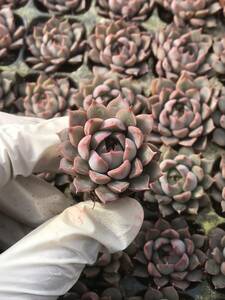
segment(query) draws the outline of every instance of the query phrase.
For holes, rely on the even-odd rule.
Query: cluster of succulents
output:
[[[76,91],[71,85],[69,79],[65,78],[58,78],[50,77],[45,74],[41,74],[35,82],[28,82],[25,87],[25,95],[22,101],[24,109],[25,116],[34,116],[47,119],[64,115],[69,107],[72,107],[74,104],[74,98]]]
[[[110,0],[112,1],[104,0],[97,0],[97,3],[99,7],[99,12],[102,16],[107,17],[111,19],[118,19],[122,18],[126,20],[138,21],[142,21],[146,19],[149,15],[152,9],[154,4],[154,0]]]
[[[75,203],[88,200],[98,201],[105,205],[112,201],[119,201],[123,197],[133,197],[143,205],[145,219],[141,230],[131,245],[123,251],[110,255],[106,249],[100,253],[95,264],[84,268],[79,281],[68,293],[60,298],[66,300],[188,300],[194,298],[192,293],[214,290],[210,295],[212,300],[224,298],[225,282],[225,221],[225,4],[225,0],[0,0],[0,111],[16,114],[47,119],[68,115],[68,127],[59,134],[61,141],[61,163],[57,173],[45,172],[36,175],[55,186]]]
[[[150,33],[142,30],[139,26],[133,23],[129,23],[122,20],[117,20],[96,25],[94,32],[88,39],[90,48],[89,55],[89,59],[95,64],[104,66],[112,71],[132,76],[138,76],[147,73],[149,69],[148,61],[151,51],[151,42],[152,38]]]
[[[195,154],[191,149],[181,148],[178,153],[170,148],[162,151],[164,153],[162,154],[160,167],[162,174],[158,181],[151,183],[151,191],[145,193],[145,200],[148,201],[157,202],[159,206],[159,209],[163,217],[176,213],[180,214],[185,212],[185,213],[197,215],[199,209],[206,207],[210,204],[210,199],[207,192],[212,185],[214,181],[211,175],[215,161],[211,158],[207,158],[203,157],[199,154]]]
[[[32,28],[32,32],[27,36],[26,41],[27,46],[29,50],[29,55],[25,61],[35,70],[45,71],[46,73],[53,72],[57,70],[64,64],[70,64],[75,66],[81,63],[83,59],[83,53],[85,44],[83,38],[85,33],[83,25],[79,23],[75,22],[71,22],[68,20],[64,20],[54,17],[46,22],[41,22]]]

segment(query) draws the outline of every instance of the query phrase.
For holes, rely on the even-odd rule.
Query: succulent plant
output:
[[[207,273],[211,276],[212,283],[216,289],[224,289],[225,287],[225,232],[222,228],[217,227],[210,232],[209,237],[209,244],[208,257],[209,257],[205,265],[205,269]]]
[[[207,27],[211,28],[216,26],[216,22],[215,15],[217,12],[221,10],[221,6],[217,0],[197,0],[199,1],[193,0],[194,1],[186,0],[179,1],[177,0],[156,0],[157,4],[158,3],[166,9],[170,11],[174,16],[174,23],[178,26],[184,26],[188,23],[193,27]]]
[[[75,22],[71,22],[68,20],[64,20],[54,17],[46,22],[41,22],[33,27],[32,33],[27,36],[26,41],[30,54],[26,60],[27,63],[32,66],[33,69],[47,72],[47,73],[56,71],[61,66],[67,63],[72,65],[76,65],[81,63],[83,58],[83,54],[85,42],[83,41],[84,35],[84,29],[83,25]]]
[[[39,2],[41,2],[43,6],[47,8],[49,12],[58,13],[56,14],[75,13],[79,13],[85,10],[86,6],[87,0],[39,0]]]
[[[144,200],[149,201],[158,202],[160,213],[165,217],[174,213],[174,212],[179,214],[184,212],[190,214],[197,214],[200,208],[205,207],[211,202],[207,191],[213,184],[213,178],[211,177],[212,171],[215,161],[211,158],[206,158],[199,154],[194,154],[193,150],[185,148],[181,148],[179,152],[177,152],[171,148],[162,149],[162,154],[160,168],[162,172],[162,175],[159,180],[150,184],[151,192],[145,192]]]
[[[179,145],[189,147],[193,147],[199,150],[205,150],[207,143],[207,136],[214,130],[215,126],[212,117],[213,112],[215,111],[220,93],[220,89],[216,87],[204,76],[193,78],[187,72],[183,72],[175,83],[171,80],[164,78],[158,78],[152,81],[151,88],[151,93],[152,95],[149,100],[149,108],[152,114],[154,121],[153,131],[149,137],[151,142],[158,143],[162,143],[168,146],[172,146]]]
[[[225,211],[225,156],[224,152],[221,156],[220,161],[219,168],[214,177],[214,184],[211,192],[211,196],[216,202],[220,204],[223,214]]]
[[[225,74],[225,37],[215,37],[213,41],[213,52],[210,56],[210,62],[211,66],[215,71],[217,73],[220,75],[223,74]]]
[[[7,7],[0,10],[0,61],[1,59],[0,64],[3,64],[3,58],[8,57],[12,51],[16,50],[22,47],[23,45],[23,37],[25,30],[24,26],[16,26],[15,21],[15,19],[12,10]]]
[[[26,0],[0,0],[0,9],[4,7],[16,8],[21,6],[25,4],[28,1]]]
[[[0,111],[3,111],[10,112],[15,103],[17,96],[17,90],[15,82],[16,78],[16,77],[15,73],[5,72],[1,72],[0,75]]]
[[[83,272],[83,277],[88,280],[98,278],[98,283],[95,287],[107,286],[109,287],[114,286],[118,286],[121,279],[122,274],[128,274],[132,271],[133,265],[131,260],[127,253],[122,251],[112,254],[107,251],[107,249],[103,249],[100,254],[95,264],[91,266],[86,266]]]
[[[96,25],[94,32],[89,39],[90,50],[89,53],[89,59],[96,64],[105,66],[115,72],[124,73],[127,75],[137,76],[145,74],[149,69],[147,61],[151,52],[150,45],[151,47],[151,34],[142,30],[135,24],[131,23],[127,23],[122,20],[107,22]]]
[[[70,112],[70,121],[69,130],[61,134],[62,144],[62,154],[64,158],[61,161],[61,170],[74,177],[73,186],[75,193],[89,193],[98,198],[101,202],[105,203],[116,200],[123,195],[138,191],[149,190],[150,182],[159,177],[158,156],[158,152],[157,148],[148,142],[148,137],[151,131],[152,125],[152,120],[150,116],[146,114],[142,114],[135,116],[131,110],[121,106],[116,106],[110,109],[100,104],[94,103],[88,108],[87,112],[82,110]]]
[[[221,92],[218,103],[217,107],[213,114],[213,120],[216,128],[215,129],[213,132],[213,142],[222,147],[225,147],[225,88],[223,87],[222,86]]]
[[[207,76],[210,70],[211,72],[211,67],[208,60],[208,54],[210,49],[212,45],[212,40],[211,36],[202,33],[202,29],[197,29],[193,30],[187,29],[181,29],[177,28],[173,25],[169,25],[164,29],[156,32],[155,37],[152,42],[152,49],[157,61],[156,67],[156,71],[159,76],[164,76],[170,79],[177,79],[182,71],[186,71],[195,75],[203,75],[207,73]]]
[[[129,21],[129,20],[136,21],[143,21],[147,19],[152,9],[154,4],[154,0],[113,0],[98,0],[97,3],[100,9],[99,10],[100,15],[111,18],[112,19],[120,19],[122,18]]]
[[[79,90],[75,96],[75,103],[78,108],[83,108],[87,110],[93,102],[105,105],[109,109],[114,106],[121,105],[121,101],[127,108],[131,107],[135,115],[146,112],[147,108],[147,97],[144,96],[142,89],[139,84],[135,84],[130,78],[120,79],[110,74],[110,76],[97,75],[90,81],[85,81],[81,82]]]
[[[154,223],[148,221],[144,221],[142,229],[134,242],[134,245],[137,239],[137,244],[141,247],[132,260],[136,261],[135,268],[142,266],[141,273],[142,273],[142,277],[151,278],[156,288],[160,290],[165,287],[172,286],[178,290],[185,290],[193,283],[200,282],[203,278],[203,267],[207,258],[204,252],[207,238],[204,235],[197,233],[192,234],[186,220],[182,217],[173,219],[169,222],[161,218]],[[147,299],[152,299],[151,297]]]
[[[172,286],[167,286],[169,287],[165,287],[160,290],[150,287],[149,287],[144,296],[144,300],[179,300],[179,295],[176,289]]]
[[[66,113],[66,109],[73,105],[74,100],[73,100],[76,90],[71,86],[70,81],[66,78],[56,78],[50,77],[45,74],[41,74],[38,78],[36,82],[27,82],[25,89],[25,95],[26,95],[23,99],[23,104],[25,111],[25,116],[34,116],[47,119],[63,115]]]

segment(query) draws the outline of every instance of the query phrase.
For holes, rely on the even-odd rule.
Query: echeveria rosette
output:
[[[208,195],[208,189],[213,185],[212,170],[215,162],[213,159],[204,157],[200,154],[194,154],[193,150],[182,147],[178,153],[171,148],[164,148],[162,152],[160,167],[162,174],[158,181],[156,181],[150,184],[151,192],[145,192],[144,200],[152,202],[158,202],[160,212],[164,218],[165,217],[174,213],[182,214],[181,213],[196,215],[200,209],[209,206],[210,202],[210,199]]]
[[[75,66],[82,63],[85,41],[83,40],[85,31],[83,25],[78,23],[67,20],[60,19],[60,18],[53,17],[46,22],[41,22],[34,26],[31,33],[26,37],[26,43],[30,53],[26,59],[26,62],[35,70],[48,72],[53,72],[59,69],[59,67],[65,64],[69,64]]]
[[[83,12],[85,9],[87,4],[87,0],[44,0],[37,0],[50,12],[55,13],[58,15],[64,14],[67,13],[73,13],[77,14]]]
[[[133,23],[127,23],[121,19],[117,21],[107,22],[96,25],[94,32],[89,39],[89,44],[90,48],[89,55],[89,59],[95,64],[102,65],[111,70],[118,73],[123,73],[132,76],[138,76],[143,75],[149,71],[148,61],[151,51],[151,42],[152,38],[150,33],[141,30],[139,26]]]
[[[74,100],[73,99],[76,92],[75,88],[72,87],[69,80],[66,78],[56,78],[50,77],[45,74],[41,74],[38,78],[36,82],[30,82],[26,84],[25,91],[25,96],[23,99],[23,104],[25,111],[25,116],[35,116],[41,118],[49,119],[50,118],[64,115],[69,107],[73,105]]]
[[[97,3],[99,7],[99,14],[105,17],[107,17],[111,19],[121,19],[121,18],[128,21],[143,21],[147,19],[154,5],[154,0],[97,0]]]
[[[222,37],[215,37],[213,41],[213,46],[212,48],[213,52],[210,56],[210,62],[211,66],[218,75],[224,75],[225,73],[225,38],[224,36]]]
[[[13,12],[9,7],[7,7],[0,10],[0,60],[9,56],[11,52],[20,49],[23,45],[24,43],[23,38],[25,30],[24,26],[22,25],[16,26],[15,19]],[[3,60],[1,63],[2,64]]]
[[[216,109],[220,92],[219,88],[214,88],[210,81],[204,76],[194,78],[186,72],[183,72],[176,82],[165,78],[158,78],[153,80],[151,86],[151,95],[149,102],[149,109],[152,113],[154,121],[153,131],[150,136],[150,141],[156,143],[162,143],[168,146],[173,146],[178,145],[188,147],[193,147],[198,150],[204,150],[207,145],[207,136],[213,131],[215,127],[212,116],[213,113]]]
[[[188,22],[191,27],[205,27],[211,28],[216,26],[216,20],[215,15],[221,10],[221,6],[217,0],[160,0],[156,0],[156,2],[169,11],[174,15],[174,23],[178,26],[186,26]]]
[[[147,106],[148,98],[144,96],[142,89],[139,84],[133,82],[131,78],[126,78],[120,79],[116,76],[105,76],[96,74],[92,81],[84,81],[80,83],[79,89],[75,96],[74,101],[76,106],[85,110],[87,110],[93,102],[104,105],[110,110],[114,110],[114,107],[121,107],[129,109],[131,107],[135,115],[147,112]]]
[[[165,287],[172,286],[177,290],[185,290],[193,283],[201,282],[203,278],[203,270],[206,259],[205,250],[207,238],[200,231],[193,234],[190,230],[189,226],[183,217],[178,217],[169,222],[163,218],[159,218],[155,223],[148,221],[144,221],[143,226],[141,230],[133,244],[137,246],[137,252],[133,258],[135,262],[135,269],[139,270],[140,277],[152,279],[156,288],[160,290]]]
[[[221,90],[221,93],[218,102],[217,107],[213,114],[213,120],[215,125],[215,129],[213,132],[213,136],[212,141],[221,147],[225,147],[225,89],[224,86]]]
[[[209,51],[212,45],[212,36],[202,33],[202,29],[194,29],[196,30],[178,28],[173,25],[168,25],[165,29],[157,31],[154,38],[152,42],[152,49],[155,56],[157,60],[156,67],[156,71],[159,76],[164,76],[170,79],[177,79],[182,71],[186,71],[190,73],[195,76],[205,74],[209,75],[209,71],[211,71],[211,66],[208,61]]]
[[[220,204],[223,215],[225,212],[225,154],[222,154],[220,158],[220,161],[218,170],[214,176],[214,183],[213,187],[211,191],[211,196],[216,202]]]
[[[116,200],[122,196],[134,192],[148,190],[151,182],[159,177],[158,154],[157,148],[148,142],[148,136],[152,128],[152,120],[150,115],[144,114],[135,116],[130,109],[118,109],[113,112],[100,104],[93,103],[86,111],[79,110],[70,112],[70,124],[68,133],[61,133],[62,143],[62,153],[63,157],[60,167],[65,173],[70,174],[74,177],[73,186],[74,193],[90,193],[104,203]]]
[[[146,300],[179,300],[180,298],[178,293],[176,289],[172,286],[168,286],[159,290],[155,288],[149,287],[145,294],[143,299]]]
[[[209,242],[208,259],[205,265],[205,271],[209,274],[215,289],[224,289],[225,287],[225,231],[218,227],[214,229],[209,233]]]
[[[14,105],[18,95],[16,85],[16,78],[15,73],[5,72],[1,72],[0,75],[0,111],[10,112],[11,109]]]

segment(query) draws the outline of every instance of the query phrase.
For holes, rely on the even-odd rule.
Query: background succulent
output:
[[[213,142],[222,147],[225,147],[225,88],[223,87],[222,87],[220,96],[218,102],[217,107],[213,114],[213,120],[216,128],[215,129],[213,132]]]
[[[220,160],[219,167],[214,177],[214,184],[212,189],[211,196],[216,202],[220,204],[223,214],[225,211],[225,156],[224,152],[221,156]]]
[[[16,8],[23,5],[28,1],[26,0],[0,0],[0,9],[4,7]]]
[[[209,73],[211,67],[208,61],[208,54],[210,49],[212,45],[212,40],[211,36],[206,34],[202,33],[202,29],[179,29],[173,25],[169,25],[164,29],[156,32],[155,36],[152,42],[152,49],[155,56],[157,60],[156,67],[156,71],[159,76],[164,76],[170,79],[177,79],[182,71],[186,71],[192,73],[194,76]]]
[[[153,131],[150,137],[150,141],[157,143],[162,143],[169,146],[179,145],[189,147],[194,147],[199,150],[204,150],[207,144],[207,136],[214,130],[215,126],[212,117],[213,112],[215,111],[220,93],[219,89],[213,86],[207,78],[202,76],[195,79],[190,76],[187,72],[183,72],[179,78],[175,83],[171,80],[164,78],[158,78],[152,81],[151,88],[151,93],[152,95],[149,100],[149,108],[152,114],[154,121]]]
[[[151,38],[151,34],[142,30],[135,24],[131,23],[127,23],[121,20],[109,22],[96,25],[94,32],[89,39],[90,50],[89,53],[89,58],[93,63],[102,65],[116,72],[123,73],[128,75],[137,76],[145,74],[149,69],[147,61],[150,55]]]
[[[85,10],[86,6],[87,0],[37,0],[42,3],[42,5],[48,9],[48,11],[59,14],[72,13],[79,13]]]
[[[66,109],[73,105],[73,100],[76,90],[71,86],[70,81],[66,78],[56,78],[50,77],[42,73],[38,78],[36,82],[30,82],[26,84],[25,91],[25,96],[23,99],[23,104],[25,111],[25,115],[30,116],[34,116],[47,119],[58,116],[66,114]]]
[[[216,22],[215,15],[217,12],[221,10],[221,6],[217,0],[200,0],[194,1],[184,0],[180,1],[174,0],[156,0],[157,4],[158,3],[166,9],[172,12],[174,16],[174,23],[178,26],[184,26],[188,23],[193,27],[207,27],[211,28],[216,26]]]
[[[134,114],[139,114],[147,111],[147,97],[144,96],[141,86],[137,83],[135,84],[130,78],[120,79],[116,76],[110,75],[111,76],[101,75],[97,75],[90,81],[84,81],[80,83],[79,91],[75,94],[75,103],[77,107],[81,108],[83,107],[86,111],[93,102],[95,102],[107,106],[109,110],[115,106],[120,106],[122,101],[124,106],[128,108],[131,107]]]
[[[215,37],[213,41],[213,52],[210,57],[210,62],[211,66],[219,75],[224,74],[225,74],[225,37]]]
[[[208,254],[209,258],[206,263],[205,268],[206,272],[211,276],[211,279],[213,284],[216,289],[224,289],[225,287],[225,231],[222,229],[218,227],[211,231],[209,235],[209,247]]]
[[[31,65],[34,70],[39,70],[47,72],[52,72],[58,70],[61,65],[68,63],[72,65],[76,65],[81,63],[83,58],[84,42],[83,40],[84,36],[84,28],[81,24],[72,22],[68,20],[64,20],[53,17],[46,22],[42,22],[34,26],[32,30],[32,33],[28,35],[26,39],[26,43],[29,49],[30,55],[25,61],[30,65]]]
[[[3,58],[8,57],[12,53],[10,52],[19,49],[23,44],[23,37],[25,30],[24,26],[16,26],[15,22],[15,18],[11,9],[9,8],[4,8],[0,10],[0,64],[4,64]]]
[[[159,176],[159,170],[157,162],[158,156],[157,148],[148,142],[148,136],[151,131],[152,125],[152,121],[148,114],[143,114],[135,116],[131,110],[126,108],[116,107],[110,110],[100,104],[93,103],[86,112],[81,110],[70,112],[70,125],[68,134],[62,134],[62,154],[64,157],[61,161],[61,169],[66,173],[70,174],[75,177],[73,183],[75,192],[91,193],[92,192],[104,203],[116,200],[126,192],[135,192],[149,189],[149,184]]]
[[[111,18],[112,19],[118,19],[122,18],[126,20],[138,21],[142,21],[148,18],[154,4],[154,0],[113,0],[98,0],[97,3],[99,6],[99,12],[102,16]]]
[[[139,268],[139,274],[141,273],[144,278],[151,278],[156,288],[160,290],[164,287],[171,286],[178,290],[185,290],[193,283],[200,282],[203,278],[203,267],[206,260],[205,250],[206,242],[206,236],[198,233],[192,234],[187,223],[184,218],[180,217],[169,222],[164,219],[159,219],[154,223],[145,220],[141,231],[136,239],[138,240],[138,245],[143,245],[133,258],[136,263],[135,268]]]
[[[17,98],[18,94],[17,88],[16,85],[16,77],[15,73],[7,72],[1,72],[0,75],[0,111],[11,112],[16,112],[14,111],[15,107],[15,102]]]
[[[144,296],[144,300],[179,300],[179,295],[176,289],[172,286],[167,286],[169,287],[165,287],[160,290],[153,288],[149,287]]]
[[[213,184],[213,179],[211,175],[215,160],[203,157],[199,154],[194,154],[193,150],[182,147],[178,153],[174,150],[169,148],[162,150],[162,154],[160,167],[162,174],[158,181],[151,183],[151,192],[145,192],[145,200],[159,203],[159,209],[163,217],[173,214],[174,212],[179,214],[184,212],[197,215],[200,208],[205,207],[211,202],[207,191]]]

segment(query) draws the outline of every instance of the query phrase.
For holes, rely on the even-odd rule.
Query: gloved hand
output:
[[[139,203],[135,200],[127,197],[105,206],[101,204],[88,201],[75,205],[54,187],[31,174],[37,172],[56,170],[60,159],[59,139],[56,133],[67,127],[68,121],[67,117],[53,119],[48,121],[30,118],[18,117],[0,113],[0,247],[7,247],[30,231],[30,233],[20,240],[10,248],[0,255],[0,300],[40,300],[55,299],[70,289],[77,280],[85,264],[93,264],[102,245],[112,252],[123,250],[134,239],[140,228],[143,220],[143,211]],[[43,224],[32,231],[31,229],[41,224]]]

